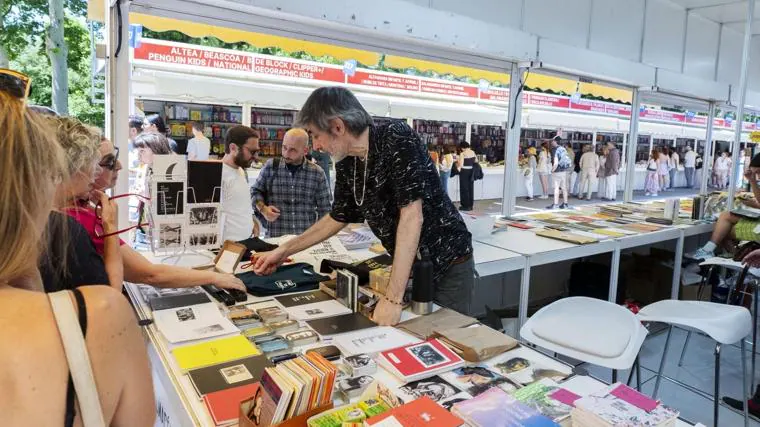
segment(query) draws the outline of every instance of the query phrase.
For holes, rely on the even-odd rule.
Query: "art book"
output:
[[[420,343],[421,340],[400,330],[393,327],[383,326],[346,333],[335,337],[334,342],[342,351],[344,356],[350,356],[358,354],[371,354],[412,344]]]
[[[524,405],[499,388],[492,388],[478,396],[469,400],[457,403],[452,407],[452,413],[464,419],[469,426],[482,427],[555,427],[560,426],[551,419]]]
[[[555,381],[545,378],[536,382],[521,389],[512,392],[513,397],[525,405],[558,422],[567,418],[570,414],[573,407],[551,397],[554,392],[560,389],[559,385]]]
[[[473,396],[479,395],[493,387],[497,387],[509,393],[516,391],[519,387],[507,378],[489,369],[483,365],[477,365],[475,366],[464,366],[442,374],[441,377],[453,385]]]
[[[573,424],[584,425],[605,425],[625,427],[643,426],[648,427],[662,427],[675,425],[679,412],[661,404],[621,383],[616,383],[602,390],[575,401],[575,408],[571,412]]]
[[[463,420],[437,405],[429,398],[423,397],[379,415],[367,419],[364,424],[367,426],[388,427],[394,426],[413,427],[431,426],[432,427],[457,427],[464,424]]]
[[[229,337],[222,338],[197,344],[181,346],[171,350],[180,368],[184,371],[204,367],[261,354],[259,350],[247,339],[241,335],[237,335]]]
[[[472,395],[455,386],[438,375],[435,375],[430,377],[410,382],[397,388],[394,394],[401,398],[403,402],[410,402],[423,397],[429,398],[436,403],[450,411],[454,404],[472,398]]]
[[[521,346],[494,358],[486,362],[486,366],[498,373],[505,376],[520,386],[526,386],[544,378],[548,378],[558,382],[569,376],[572,372],[572,368],[541,353],[523,346]]]
[[[192,384],[200,396],[219,391],[254,383],[259,381],[266,367],[274,366],[266,356],[259,355],[207,367],[190,370],[188,374]]]
[[[244,400],[253,397],[258,398],[261,394],[259,383],[252,383],[215,392],[204,395],[203,399],[216,426],[223,426],[236,424],[239,419],[240,403]]]
[[[406,382],[428,377],[438,373],[456,368],[464,364],[464,360],[437,339],[432,339],[427,341],[381,352],[378,358],[378,362],[396,376]]]
[[[208,303],[171,309],[154,311],[153,316],[156,326],[171,344],[182,342],[240,333],[238,329],[230,320],[223,316],[216,305],[215,303]]]

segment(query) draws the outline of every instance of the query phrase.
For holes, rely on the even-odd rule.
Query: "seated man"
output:
[[[760,241],[760,232],[755,230],[760,224],[760,220],[753,220],[736,215],[726,211],[720,215],[709,242],[695,252],[692,256],[692,258],[703,260],[715,256],[715,251],[719,245],[723,243],[726,238],[730,238],[736,241]],[[760,187],[757,182],[760,180],[760,154],[753,157],[747,170],[744,175],[749,182],[751,190],[754,196],[754,200],[747,200],[743,202],[746,206],[753,208],[760,209]]]
[[[277,237],[288,234],[293,235],[301,234],[330,212],[331,207],[329,186],[325,173],[321,167],[306,160],[309,136],[304,129],[295,128],[289,130],[284,136],[282,148],[282,158],[269,160],[262,169],[256,182],[251,189],[251,197],[256,208],[265,219],[266,237]]]

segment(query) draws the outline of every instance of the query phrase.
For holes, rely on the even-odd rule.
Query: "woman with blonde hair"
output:
[[[67,168],[67,178],[57,186],[54,202],[55,209],[49,216],[50,241],[47,253],[40,263],[40,270],[45,290],[51,292],[78,287],[84,285],[109,285],[121,292],[123,281],[123,263],[119,249],[118,235],[110,235],[104,238],[101,252],[97,251],[84,227],[74,218],[80,210],[81,202],[89,199],[95,180],[101,173],[99,148],[101,139],[99,130],[85,125],[73,118],[52,116],[46,119],[55,131],[58,143],[62,147]],[[112,233],[115,229],[117,206],[98,190],[96,197],[101,206],[100,215],[100,225],[104,233]],[[67,241],[68,250],[63,250],[60,244],[61,237]]]
[[[547,142],[542,142],[538,158],[537,172],[538,171],[542,189],[542,196],[538,197],[541,199],[548,199],[549,183],[549,175],[551,171],[551,164],[549,147]]]
[[[3,426],[82,425],[153,426],[155,411],[149,364],[143,339],[130,306],[119,292],[105,286],[92,286],[49,294],[44,293],[34,261],[40,254],[40,242],[55,197],[56,187],[66,176],[63,154],[50,129],[37,115],[26,108],[22,100],[0,90],[0,183],[0,314],[0,336],[6,345],[0,355],[0,387],[3,391],[0,412]]]

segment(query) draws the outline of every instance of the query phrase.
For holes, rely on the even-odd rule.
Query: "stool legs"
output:
[[[682,366],[684,357],[692,335],[692,331],[688,331],[684,346],[681,352],[680,358],[679,359],[678,366],[680,367]]]
[[[720,385],[720,356],[721,344],[716,342],[715,353],[715,364],[714,371],[715,369],[714,388],[714,394],[713,398],[714,402],[714,425],[717,426],[719,425],[718,418],[719,420],[719,407],[720,391],[719,393]],[[747,406],[745,403],[745,407]]]
[[[746,344],[744,338],[741,341],[741,355],[743,388],[742,389],[742,398],[744,403],[743,407],[744,411],[744,423],[745,427],[749,427],[748,402],[748,398],[752,393],[751,388],[748,395],[747,382],[747,373],[746,350]],[[754,353],[753,358],[754,360]],[[754,371],[753,376],[754,378]],[[754,342],[753,345],[754,348]]]
[[[652,398],[656,399],[658,394],[659,388],[661,381],[662,375],[667,354],[669,347],[672,331],[672,325],[668,325],[668,331],[666,340],[656,380],[653,393]]]

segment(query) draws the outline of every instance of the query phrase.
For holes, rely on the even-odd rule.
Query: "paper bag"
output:
[[[479,325],[473,327],[442,330],[436,330],[434,336],[440,338],[444,343],[448,345],[464,359],[469,362],[478,362],[489,359],[497,355],[510,350],[518,345],[518,342],[513,338],[484,325]]]

